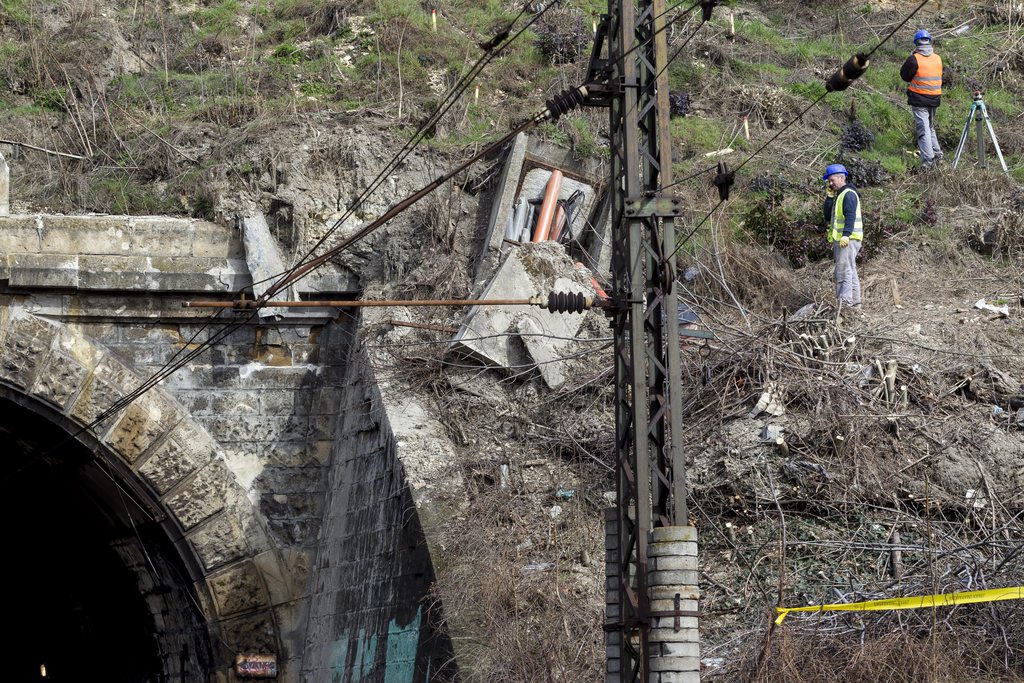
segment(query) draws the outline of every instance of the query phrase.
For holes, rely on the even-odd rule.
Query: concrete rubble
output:
[[[549,388],[556,388],[565,382],[565,356],[585,317],[586,313],[551,313],[537,306],[476,306],[470,310],[450,346],[451,352],[473,358],[486,365],[518,373],[537,370]],[[479,298],[483,300],[494,299],[527,299],[538,296],[545,297],[552,290],[593,295],[589,272],[575,267],[559,244],[547,242],[527,245],[511,251]]]

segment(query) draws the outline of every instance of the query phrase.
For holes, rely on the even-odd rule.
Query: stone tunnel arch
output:
[[[0,307],[0,446],[5,452],[0,469],[18,493],[10,501],[30,513],[8,518],[8,525],[22,525],[17,539],[30,554],[24,557],[26,589],[17,605],[55,620],[63,599],[75,603],[99,633],[119,613],[147,632],[150,640],[133,644],[142,653],[122,670],[94,672],[105,680],[223,680],[239,652],[282,653],[282,643],[274,609],[298,598],[287,593],[283,569],[257,514],[216,443],[167,392],[155,388],[88,434],[76,434],[110,404],[139,385],[143,379],[100,344],[69,326],[39,318],[16,306]],[[65,640],[62,651],[50,652],[64,668],[72,662],[76,644]],[[60,627],[83,632],[83,619],[62,612]],[[40,655],[26,643],[23,665],[38,668]],[[79,658],[76,671],[55,680],[70,680],[86,673]],[[58,564],[73,575],[52,572]],[[95,661],[96,652],[78,652]]]

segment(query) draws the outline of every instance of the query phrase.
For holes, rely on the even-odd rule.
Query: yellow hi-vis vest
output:
[[[845,226],[845,216],[843,210],[843,202],[846,193],[854,191],[849,187],[845,187],[839,192],[835,198],[833,206],[833,216],[831,226],[827,236],[829,243],[836,242],[842,237]],[[861,207],[858,195],[858,200],[855,218],[855,223],[853,231],[850,236],[850,239],[859,240],[863,241],[863,225]]]
[[[943,67],[941,58],[938,54],[933,54],[926,57],[920,54],[915,54],[918,65],[917,71],[908,87],[910,91],[924,95],[937,96],[942,94],[942,75]]]

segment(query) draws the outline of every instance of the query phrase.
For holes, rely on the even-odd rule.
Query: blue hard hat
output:
[[[924,43],[931,43],[933,39],[931,34],[926,29],[920,29],[915,33],[914,38],[914,44],[916,45]]]
[[[839,173],[843,174],[844,176],[848,176],[848,172],[846,168],[841,164],[830,164],[826,169],[822,180],[827,180],[830,176]]]

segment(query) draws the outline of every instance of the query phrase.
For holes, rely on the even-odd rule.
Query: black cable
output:
[[[256,316],[260,307],[256,307],[243,321],[234,320],[222,327],[209,338],[181,358],[180,354],[220,315],[220,311],[209,317],[185,344],[159,369],[137,387],[104,410],[88,424],[82,427],[50,450],[54,451],[69,441],[99,425],[129,405],[169,376],[221,341],[238,328],[246,324]],[[378,175],[352,206],[317,243],[303,260],[309,257],[373,191],[378,188],[386,175],[406,158],[414,146],[422,140],[425,132],[447,112],[477,74],[553,6],[562,1],[557,0],[539,12],[517,32],[499,45],[482,46],[486,53],[456,85],[439,108],[420,128]],[[526,11],[525,5],[520,12],[498,36],[505,35]],[[293,273],[303,265],[300,261],[284,275]],[[252,283],[258,285],[282,274]]]
[[[563,0],[556,0],[534,16],[514,34],[498,46],[490,46],[467,73],[462,76],[435,111],[414,133],[342,215],[308,252],[289,269],[255,282],[252,286],[290,276],[307,261],[346,220],[353,215],[356,209],[374,192],[380,187],[386,177],[406,159],[416,146],[426,137],[426,133],[451,109],[475,78],[483,69],[548,11]],[[507,35],[513,25],[525,12],[525,7],[520,13],[498,36]]]
[[[817,98],[789,122],[777,133],[764,144],[747,157],[733,172],[737,172],[797,121],[801,119],[806,113],[823,99],[830,92],[827,90]],[[924,6],[930,0],[923,0],[913,11],[866,54],[868,58],[890,39],[896,32],[910,21]],[[713,166],[662,187],[658,191],[662,191],[684,182],[715,168]]]
[[[694,228],[684,237],[682,239],[677,241],[677,245],[672,253],[662,261],[666,263],[677,253],[706,221],[727,201],[723,199],[716,204]]]

